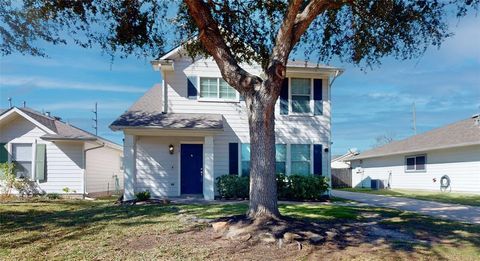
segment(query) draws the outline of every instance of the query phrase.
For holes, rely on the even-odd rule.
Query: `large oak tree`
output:
[[[28,0],[18,1],[0,0],[0,31],[2,40],[0,47],[3,56],[16,52],[33,55],[46,55],[38,43],[67,44],[71,41],[83,47],[96,48],[101,47],[107,54],[124,56],[131,55],[155,57],[168,48],[183,42],[190,56],[205,55],[213,57],[219,68],[224,79],[245,97],[249,123],[251,144],[251,179],[249,217],[254,218],[276,218],[280,217],[276,199],[274,110],[286,72],[286,64],[292,52],[302,52],[306,58],[316,57],[317,62],[325,62],[336,56],[342,61],[364,66],[376,65],[383,56],[393,56],[399,59],[407,59],[420,55],[430,46],[440,46],[441,42],[451,35],[447,25],[447,16],[451,13],[460,17],[466,15],[470,9],[478,10],[479,0],[446,1],[426,0],[289,0],[187,0],[183,1],[131,0],[108,1],[102,0]],[[241,68],[244,63],[260,64],[263,71],[262,75],[253,75]]]

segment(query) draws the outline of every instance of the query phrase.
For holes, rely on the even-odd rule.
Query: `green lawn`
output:
[[[339,190],[354,192],[368,193],[372,194],[385,195],[410,198],[424,200],[434,201],[446,203],[450,203],[467,205],[476,206],[480,206],[480,194],[449,193],[437,192],[426,191],[397,189],[393,190],[373,190],[369,188],[344,188]]]
[[[480,226],[442,221],[390,209],[363,207],[342,202],[330,204],[284,204],[279,207],[283,215],[309,220],[321,226],[338,230],[338,234],[333,240],[321,245],[307,245],[300,251],[294,243],[291,247],[278,248],[262,244],[257,244],[220,239],[204,224],[192,223],[188,218],[194,216],[198,218],[216,218],[228,215],[243,214],[247,208],[247,204],[209,205],[174,205],[160,206],[156,205],[124,206],[113,205],[109,200],[86,201],[78,200],[58,200],[48,201],[36,200],[23,202],[8,202],[0,203],[0,260],[150,260],[154,259],[171,260],[236,259],[280,259],[284,260],[313,259],[350,259],[387,260],[410,259],[453,259],[474,260],[480,258]],[[377,228],[371,236],[368,231],[374,227]]]

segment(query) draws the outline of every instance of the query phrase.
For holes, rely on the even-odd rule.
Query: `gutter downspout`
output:
[[[332,140],[332,109],[332,105],[333,103],[331,99],[331,95],[333,84],[338,77],[339,75],[340,77],[341,72],[340,70],[336,70],[334,75],[333,75],[332,79],[329,83],[328,94],[328,99],[330,103],[330,114],[329,121],[330,125],[329,132],[329,150],[327,160],[327,164],[329,164],[329,181],[330,188],[328,192],[329,197],[331,197],[332,185],[331,159],[332,148],[331,148],[333,143]]]
[[[87,152],[93,150],[105,147],[105,143],[103,143],[99,146],[86,149],[84,149],[83,153],[83,167],[84,171],[83,176],[83,199],[87,198],[86,197],[87,192],[86,190],[87,180],[86,175],[87,177],[86,168],[86,160]]]

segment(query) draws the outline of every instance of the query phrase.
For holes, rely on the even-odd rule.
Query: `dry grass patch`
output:
[[[476,260],[480,255],[480,227],[476,226],[437,220],[393,210],[331,204],[285,204],[280,206],[281,212],[290,220],[289,224],[278,224],[266,229],[274,236],[275,241],[269,243],[255,238],[232,240],[224,238],[209,225],[208,220],[245,213],[247,206],[243,204],[216,205],[116,206],[110,201],[55,200],[35,202],[5,202],[0,205],[0,260],[137,260],[141,259],[182,260],[259,260],[317,260],[321,259],[342,260],[380,260],[417,259],[438,260],[445,259]],[[279,245],[279,240],[287,233],[303,233],[319,234],[324,239],[315,243],[293,239]],[[297,242],[301,241],[301,249]]]

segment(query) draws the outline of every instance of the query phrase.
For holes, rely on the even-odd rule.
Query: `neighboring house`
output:
[[[152,62],[153,67],[161,72],[162,84],[153,87],[111,125],[112,130],[120,130],[124,132],[125,200],[133,199],[136,192],[148,190],[155,197],[174,197],[186,194],[199,194],[209,201],[215,198],[215,178],[224,175],[249,175],[250,159],[249,130],[245,104],[238,92],[227,84],[222,78],[216,63],[211,59],[200,58],[195,60],[183,54],[183,48],[179,47]],[[331,142],[330,127],[330,78],[342,74],[342,69],[302,62],[290,62],[287,67],[287,76],[276,109],[275,123],[277,150],[277,172],[286,174],[319,175],[330,177],[330,146]],[[245,65],[246,70],[259,76],[261,72],[259,66]]]
[[[379,179],[384,181],[386,187],[389,183],[391,188],[436,190],[440,190],[441,180],[445,174],[450,178],[450,186],[447,190],[462,192],[473,192],[480,193],[480,134],[479,115],[476,116],[399,141],[395,141],[386,145],[359,154],[350,159],[353,172],[353,187],[370,187],[371,179]]]
[[[331,168],[334,169],[349,169],[351,168],[349,158],[359,153],[357,151],[353,149],[349,149],[348,152],[342,155],[337,155],[333,157],[332,156],[331,164]]]
[[[331,162],[331,182],[332,188],[343,188],[352,186],[352,174],[349,158],[359,153],[354,149],[349,149],[346,154],[334,156]]]
[[[0,162],[14,162],[16,166],[15,171],[18,178],[24,177],[31,181],[31,191],[38,193],[64,193],[67,187],[69,194],[96,196],[123,189],[123,172],[121,164],[122,150],[121,146],[61,121],[58,117],[54,117],[26,108],[13,107],[0,113]]]

